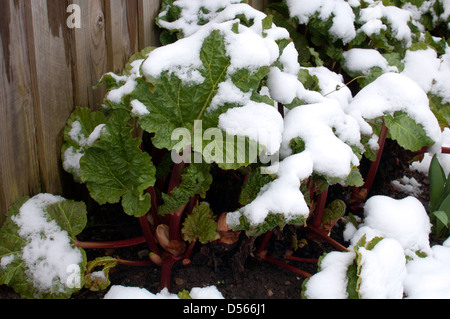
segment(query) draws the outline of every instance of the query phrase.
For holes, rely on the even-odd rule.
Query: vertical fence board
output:
[[[0,0],[0,23],[0,83],[0,146],[1,150],[0,157],[0,225],[2,224],[8,208],[18,197],[40,192],[40,186],[39,165],[35,137],[35,131],[33,107],[33,100],[30,73],[30,67],[27,54],[25,11],[24,3],[11,0]]]
[[[73,94],[71,64],[71,54],[68,45],[70,38],[66,25],[66,9],[69,1],[57,0],[35,0],[26,2],[26,11],[27,33],[33,93],[35,124],[36,122],[36,137],[39,160],[40,175],[42,184],[42,191],[54,194],[61,194],[62,190],[60,152],[62,144],[62,132],[66,122],[73,108]]]
[[[101,76],[107,72],[107,57],[106,30],[103,1],[101,0],[74,0],[72,3],[79,6],[81,11],[81,23],[80,28],[73,29],[72,55],[73,53],[72,66],[74,78],[73,80],[74,102],[75,106],[88,107],[92,109],[97,109],[99,104],[102,102],[105,92],[104,87],[99,87],[96,91],[91,88],[100,80]]]
[[[156,30],[155,19],[158,15],[160,8],[160,0],[138,0],[139,36],[139,51],[149,46],[157,46],[160,44],[159,37],[159,32]]]
[[[114,72],[118,73],[122,71],[124,66],[131,56],[138,48],[137,6],[137,0],[105,0],[105,7],[106,33],[108,64],[108,70]]]

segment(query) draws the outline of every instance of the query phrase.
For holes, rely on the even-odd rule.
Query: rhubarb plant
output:
[[[84,250],[75,246],[74,239],[86,226],[87,214],[85,204],[64,199],[58,196],[46,194],[41,194],[31,198],[24,197],[18,200],[8,212],[8,218],[0,231],[0,284],[5,284],[11,287],[24,298],[67,298],[84,286],[84,278],[87,262]]]

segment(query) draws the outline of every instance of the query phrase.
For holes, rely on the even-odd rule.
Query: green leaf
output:
[[[263,79],[270,71],[269,66],[263,66],[255,70],[250,71],[245,68],[238,69],[233,72],[228,72],[231,63],[224,37],[218,30],[211,32],[203,41],[200,53],[200,59],[203,65],[195,70],[201,74],[204,79],[203,83],[185,83],[173,73],[164,70],[156,79],[149,75],[144,78],[136,78],[137,86],[130,98],[138,100],[146,106],[148,113],[140,116],[139,125],[146,131],[153,134],[152,141],[157,148],[170,150],[182,148],[183,149],[191,145],[193,151],[202,154],[206,162],[216,162],[222,169],[236,169],[242,166],[247,166],[255,160],[248,155],[256,143],[245,137],[245,144],[234,143],[234,136],[227,134],[218,128],[219,116],[231,108],[243,106],[245,102],[240,103],[223,103],[210,108],[212,101],[217,94],[222,83],[228,81],[227,85],[232,84],[244,94],[251,93],[251,100],[260,100],[260,96],[256,93],[260,86]],[[182,142],[176,139],[177,132],[183,137]],[[204,138],[207,134],[211,135],[211,139]],[[241,159],[237,154],[246,154]],[[196,141],[196,136],[200,136],[200,140]],[[190,37],[183,40],[190,41]]]
[[[56,196],[45,194],[41,194],[31,198],[25,197],[21,198],[13,204],[8,212],[7,219],[0,232],[0,284],[6,284],[12,288],[24,298],[51,299],[61,299],[68,298],[75,292],[81,289],[84,281],[83,276],[86,265],[86,256],[83,249],[73,247],[73,242],[75,235],[82,231],[86,224],[87,218],[86,204],[67,200]],[[81,262],[75,264],[69,263],[81,257]],[[32,226],[25,223],[33,221]],[[56,252],[58,256],[51,256]]]
[[[446,213],[450,213],[450,192],[449,194],[445,194],[445,196],[442,201],[440,205],[439,206],[438,210],[448,212]]]
[[[431,212],[432,212],[438,209],[438,206],[442,199],[446,177],[443,169],[436,155],[434,155],[431,161],[429,168],[428,174],[430,186],[430,202],[429,207]]]
[[[398,142],[399,145],[408,150],[413,151],[417,151],[426,146],[430,146],[435,143],[432,139],[427,136],[422,126],[423,125],[418,124],[405,113],[403,112],[395,112],[393,116],[389,115],[384,116],[385,121],[386,125],[389,130],[390,137]]]
[[[186,219],[183,224],[182,232],[184,240],[191,242],[198,240],[200,243],[205,244],[211,241],[217,240],[220,237],[217,231],[217,225],[212,211],[207,203],[201,203],[200,205],[195,207],[190,215],[186,217]]]
[[[322,220],[322,223],[327,223],[331,221],[336,220],[344,216],[346,211],[346,206],[345,202],[339,199],[333,201],[325,208]]]
[[[122,197],[122,205],[126,214],[138,217],[145,215],[150,207],[150,194],[142,194],[147,188],[155,184],[155,168],[149,155],[140,150],[141,139],[133,138],[129,113],[123,110],[117,110],[112,113],[111,118],[103,130],[100,140],[87,150],[85,155],[81,160],[81,180],[86,183],[91,196],[100,204],[111,203],[118,203]]]
[[[107,256],[105,257],[99,257],[92,261],[88,262],[86,270],[85,283],[84,287],[92,291],[101,291],[106,289],[110,284],[109,276],[109,272],[112,268],[116,267],[118,263],[117,259],[112,257]],[[98,267],[102,267],[102,270],[93,272]]]
[[[99,125],[105,124],[107,120],[105,114],[98,112],[92,112],[87,108],[76,108],[68,120],[64,132],[64,142],[61,153],[62,155],[63,167],[65,170],[73,175],[75,181],[81,182],[81,178],[79,174],[80,166],[80,158],[84,156],[86,149],[92,145],[94,141],[94,136],[90,136],[95,130],[101,128]]]
[[[158,79],[148,79],[149,83],[146,85],[140,81],[136,93],[136,98],[146,105],[150,113],[141,117],[140,122],[141,127],[151,133],[155,133],[153,140],[154,145],[160,149],[165,148],[171,150],[177,142],[171,140],[172,132],[178,128],[187,128],[193,135],[194,129],[194,121],[203,120],[203,130],[212,127],[211,118],[217,118],[217,112],[205,112],[217,92],[219,84],[224,81],[231,60],[227,55],[224,39],[219,31],[213,31],[204,41],[200,54],[203,67],[199,70],[205,79],[204,83],[192,85],[183,85],[182,81],[173,74],[164,71]]]
[[[204,198],[212,182],[212,176],[210,173],[210,166],[205,163],[195,164],[197,163],[191,163],[185,170],[182,175],[180,185],[174,188],[169,195],[167,194],[162,194],[163,204],[160,206],[158,211],[160,215],[165,215],[176,211],[180,207],[185,204],[187,204],[191,197],[195,195],[199,195]]]
[[[260,192],[262,187],[275,179],[270,175],[266,174],[262,174],[260,170],[255,170],[249,174],[249,176],[245,184],[243,185],[239,199],[239,203],[243,206],[251,203],[257,196]]]
[[[449,227],[449,216],[450,214],[448,214],[444,211],[433,211],[431,218],[435,220],[434,227],[434,235],[438,237],[438,238],[442,237],[446,237],[446,233]]]

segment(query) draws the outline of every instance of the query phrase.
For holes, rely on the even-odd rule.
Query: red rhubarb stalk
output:
[[[310,278],[312,276],[311,274],[296,267],[288,264],[275,258],[268,256],[264,256],[262,260],[269,262],[276,265],[280,267],[288,270],[292,272],[300,275],[306,278]]]
[[[379,145],[379,149],[377,153],[377,157],[375,162],[372,162],[367,176],[363,188],[367,190],[367,193],[369,193],[375,179],[381,159],[385,144],[385,143],[387,136],[388,128],[386,127],[384,119],[383,120],[378,143]]]
[[[160,288],[162,291],[165,287],[166,288],[170,291],[171,278],[171,274],[173,266],[175,263],[182,259],[182,258],[170,255],[166,258],[165,258],[162,265],[161,274]]]
[[[139,218],[140,225],[146,242],[151,252],[155,253],[156,254],[161,255],[161,251],[158,246],[150,226],[146,217],[147,216],[143,216]]]
[[[75,239],[75,246],[80,248],[87,249],[107,249],[114,248],[112,249],[125,248],[135,246],[146,243],[146,240],[144,236],[139,237],[125,240],[114,241],[94,242],[87,242],[79,241]]]

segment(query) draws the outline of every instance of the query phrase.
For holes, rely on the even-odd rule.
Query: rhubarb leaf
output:
[[[159,215],[165,215],[176,211],[183,205],[187,204],[191,197],[198,195],[204,198],[212,182],[212,176],[210,173],[210,166],[205,163],[191,163],[185,170],[182,176],[180,185],[173,189],[170,194],[162,194],[163,204],[159,206]]]
[[[73,246],[74,237],[83,230],[87,222],[87,211],[84,203],[67,200],[60,197],[47,194],[41,194],[31,198],[25,197],[18,200],[8,211],[7,219],[0,232],[0,284],[5,284],[11,287],[24,298],[51,299],[69,298],[72,294],[82,288],[84,280],[84,272],[86,265],[86,256],[84,250]]]
[[[393,116],[389,115],[384,116],[386,126],[389,130],[389,136],[393,139],[397,141],[399,145],[408,150],[413,151],[417,151],[426,146],[430,146],[435,143],[432,139],[428,137],[423,128],[422,125],[418,124],[405,113],[403,112],[395,112]]]
[[[220,26],[226,30],[211,30],[206,37],[193,36],[185,38],[174,44],[184,49],[181,45],[198,45],[197,41],[201,41],[201,47],[198,57],[200,66],[171,66],[167,70],[163,68],[158,74],[152,73],[155,66],[154,58],[158,58],[160,53],[158,49],[151,53],[142,66],[144,77],[136,79],[137,86],[129,99],[140,101],[146,107],[148,112],[139,115],[139,125],[146,131],[153,134],[152,141],[156,148],[181,151],[191,144],[193,151],[202,154],[205,161],[209,163],[216,162],[222,169],[236,169],[242,166],[246,166],[255,161],[258,154],[264,149],[257,146],[258,141],[253,140],[248,136],[228,132],[227,128],[219,127],[219,117],[231,109],[242,107],[252,102],[263,107],[267,104],[253,102],[263,100],[257,92],[263,79],[269,72],[270,63],[254,66],[249,60],[247,68],[233,66],[229,50],[231,44],[227,41],[236,41],[241,34],[230,36],[230,25]],[[235,136],[243,137],[244,143],[235,143]],[[180,141],[175,137],[177,133],[187,139]],[[257,149],[255,157],[250,154],[253,149]],[[252,118],[247,120],[254,125],[256,120]],[[172,49],[177,51],[177,46]]]
[[[207,203],[201,203],[200,205],[195,207],[190,215],[186,217],[182,230],[184,240],[191,242],[198,240],[201,244],[206,244],[211,241],[216,240],[220,237],[217,231],[217,222],[216,222],[212,211]]]
[[[61,153],[62,153],[63,168],[74,176],[74,181],[81,182],[80,171],[80,159],[84,156],[86,149],[90,147],[95,141],[107,120],[105,114],[98,112],[92,112],[87,108],[76,108],[68,120],[64,132],[64,142]]]
[[[149,155],[140,150],[141,139],[133,137],[129,113],[123,110],[116,110],[111,114],[111,118],[103,130],[100,140],[87,150],[81,161],[81,178],[86,184],[91,195],[99,204],[112,203],[118,203],[122,197],[122,205],[126,214],[138,217],[145,215],[150,208],[151,202],[150,195],[143,193],[147,188],[154,185],[156,170]]]

